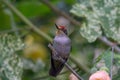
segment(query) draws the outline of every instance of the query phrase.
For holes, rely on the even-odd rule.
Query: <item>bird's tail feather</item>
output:
[[[56,77],[60,72],[63,68],[64,67],[64,63],[60,62],[62,61],[54,60],[51,58],[51,67],[49,73],[49,75]]]

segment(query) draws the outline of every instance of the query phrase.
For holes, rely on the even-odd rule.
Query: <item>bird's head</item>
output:
[[[60,24],[60,26],[55,24],[55,25],[58,30],[58,31],[62,31],[63,32],[67,35],[67,30],[65,26],[61,26]]]

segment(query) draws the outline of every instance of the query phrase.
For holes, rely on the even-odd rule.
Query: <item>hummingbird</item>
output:
[[[71,40],[68,36],[67,30],[65,26],[56,25],[55,23],[55,25],[57,29],[57,31],[52,43],[50,44],[53,49],[54,47],[54,50],[51,49],[51,67],[49,71],[49,75],[55,77],[58,75],[63,68],[65,63],[68,59],[71,49]],[[61,57],[62,59],[63,61],[64,59],[64,62],[58,59],[56,59],[56,56],[55,58],[54,53],[57,57]]]

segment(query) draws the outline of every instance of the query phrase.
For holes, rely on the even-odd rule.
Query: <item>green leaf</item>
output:
[[[39,2],[41,1],[24,1],[17,3],[17,5],[16,6],[19,11],[20,9],[20,12],[28,18],[31,18],[39,16],[42,17],[47,15],[45,14],[49,14],[50,13],[50,9],[44,5]],[[17,19],[15,20],[19,20],[18,17],[14,17]]]
[[[100,69],[108,71],[112,70],[111,69],[112,64],[113,65],[112,59],[114,56],[113,55],[114,53],[108,50],[104,52],[95,59],[95,63],[94,66],[96,66],[98,64],[102,63],[100,67]]]
[[[106,51],[104,52],[102,57],[104,61],[106,66],[109,70],[110,72],[112,64],[112,60],[111,60],[113,56],[113,52],[109,51]]]
[[[101,59],[102,61],[103,54],[100,54],[95,60],[95,65],[100,62]]]
[[[115,59],[115,63],[120,69],[120,55],[118,54],[116,54],[114,55]]]
[[[8,9],[3,9],[0,7],[1,8],[0,11],[0,31],[7,29],[10,29],[12,25],[11,22],[11,16],[12,14],[10,10]]]

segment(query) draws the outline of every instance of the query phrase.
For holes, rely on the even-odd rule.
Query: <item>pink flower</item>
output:
[[[106,71],[100,70],[102,71],[98,71],[91,75],[89,79],[90,80],[111,80],[108,73]]]

